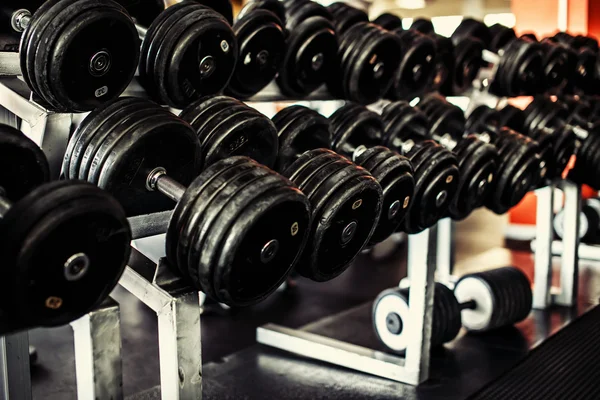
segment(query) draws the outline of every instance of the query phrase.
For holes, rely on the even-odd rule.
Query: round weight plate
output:
[[[346,105],[338,110],[330,117],[331,123],[331,130],[334,137],[332,141],[332,146],[333,150],[348,157],[352,158],[356,149],[360,147],[369,148],[380,144],[383,136],[383,126],[379,115],[363,107],[352,105]]]
[[[16,129],[9,126],[0,124],[0,194],[13,202],[17,201],[30,192],[36,187],[49,180],[50,176],[48,162],[42,150],[32,141]]]
[[[413,21],[410,27],[411,30],[415,30],[419,32],[427,35],[435,33],[434,27],[432,22],[428,19],[422,18],[418,18],[414,20]]]
[[[115,9],[94,8],[78,15],[77,19],[63,29],[49,55],[48,64],[48,75],[41,76],[49,81],[49,88],[57,102],[67,109],[80,112],[92,110],[101,104],[116,98],[123,92],[130,82],[138,65],[140,41],[132,19],[125,13]]]
[[[228,0],[193,0],[198,2],[204,6],[208,7],[214,10],[223,16],[227,21],[229,25],[233,25],[233,10],[231,2]]]
[[[0,223],[3,229],[11,227],[11,238],[0,245],[7,266],[12,266],[3,282],[8,286],[1,291],[11,303],[10,309],[17,319],[38,326],[55,326],[67,323],[88,312],[108,295],[119,279],[129,257],[131,234],[123,211],[116,201],[93,185],[64,181],[49,184],[36,189],[14,206]]]
[[[266,10],[256,10],[236,23],[233,28],[239,44],[239,61],[236,66],[234,74],[227,90],[242,98],[249,97],[257,93],[273,80],[279,69],[286,49],[285,36],[281,23],[272,13]]]
[[[417,32],[411,31],[404,31],[401,35],[408,36],[403,39],[403,55],[401,63],[397,70],[393,85],[393,93],[396,98],[410,100],[426,87],[434,71],[435,63],[435,46],[433,40]]]
[[[338,34],[342,34],[350,27],[358,23],[365,22],[369,22],[367,13],[363,11],[351,6],[346,3],[337,2],[330,4],[327,8],[333,15],[336,27],[336,31]]]
[[[492,39],[489,46],[489,50],[495,53],[497,53],[502,49],[509,43],[517,38],[514,29],[505,26],[497,23],[489,27],[489,30],[492,36]]]
[[[408,299],[396,288],[392,288],[384,291],[378,295],[373,304],[372,318],[375,331],[379,339],[386,347],[395,352],[404,353],[411,339],[408,334],[409,330],[404,328],[404,323],[409,322],[410,312],[408,305]]]
[[[467,90],[472,86],[472,83],[476,78],[483,64],[482,53],[484,49],[484,45],[480,40],[472,38],[466,38],[459,43],[454,49],[455,58],[454,85],[456,93],[462,93]]]
[[[474,300],[475,302],[475,308],[471,309],[464,309],[461,313],[462,323],[465,328],[470,331],[481,331],[486,329],[492,321],[494,310],[497,305],[488,282],[474,275],[467,275],[459,280],[456,285],[454,290],[454,294],[459,304]]]
[[[387,30],[392,31],[402,31],[402,21],[400,17],[396,15],[388,13],[383,13],[378,16],[373,22],[374,24],[378,25]]]
[[[237,16],[237,20],[239,21],[253,11],[258,9],[267,10],[271,12],[276,15],[279,20],[285,25],[286,20],[285,9],[281,1],[277,0],[254,0],[245,4],[240,11]]]

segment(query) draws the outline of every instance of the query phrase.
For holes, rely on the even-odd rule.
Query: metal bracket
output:
[[[0,51],[0,77],[5,76],[15,77],[16,76],[21,75],[20,60],[19,53],[14,52],[10,52]]]
[[[159,346],[161,389],[161,398],[167,400],[190,399],[200,399],[202,395],[201,332],[200,318],[201,310],[198,291],[186,284],[182,278],[174,274],[162,260],[153,270],[127,267],[119,283],[123,287],[156,312],[158,318],[159,332]]]
[[[407,349],[405,358],[400,357],[315,334],[283,327],[273,324],[267,324],[257,328],[257,342],[307,357],[408,384],[417,385],[427,380],[429,376],[431,327],[433,304],[435,262],[428,252],[422,250],[428,248],[430,237],[430,231],[426,230],[418,234],[408,236],[408,267],[412,283],[409,296],[410,324],[405,328],[410,330],[411,342]]]

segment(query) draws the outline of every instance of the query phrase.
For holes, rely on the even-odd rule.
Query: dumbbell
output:
[[[337,97],[344,98],[362,104],[369,104],[381,99],[390,88],[401,59],[402,50],[398,36],[374,24],[366,22],[360,22],[353,25],[341,34],[339,48],[340,69],[338,74],[332,74],[327,82],[328,90]]]
[[[149,213],[171,208],[176,204],[166,235],[166,253],[169,265],[212,299],[230,306],[246,306],[260,301],[276,290],[290,272],[305,244],[310,224],[310,208],[307,198],[288,180],[245,156],[237,156],[219,160],[199,173],[202,160],[200,143],[192,126],[151,101],[140,99],[122,98],[95,111],[84,120],[70,140],[69,149],[78,148],[78,143],[82,143],[80,154],[89,149],[96,155],[86,179],[111,193],[122,203],[129,214]],[[80,160],[76,151],[65,157],[63,168],[66,178],[70,178],[69,170],[71,162],[77,164]]]
[[[433,24],[431,20],[426,18],[418,18],[414,19],[410,27],[410,29],[415,30],[426,35],[431,35],[435,33],[435,30]]]
[[[332,137],[329,128],[329,121],[317,112],[302,106],[292,106],[283,109],[273,117],[273,121],[278,130],[280,147],[277,168],[285,176],[290,178],[308,197],[312,206],[313,223],[308,243],[297,269],[300,274],[315,281],[327,281],[343,273],[372,237],[380,218],[383,200],[382,187],[368,171],[330,150]]]
[[[359,23],[368,23],[369,19],[367,13],[346,3],[340,2],[334,2],[327,7],[327,8],[333,17],[336,30],[339,36],[344,33],[351,27]]]
[[[177,108],[184,108],[199,97],[219,92],[226,87],[233,73],[238,57],[238,44],[234,33],[225,17],[211,8],[193,1],[185,1],[169,7],[158,16],[147,29],[142,45],[139,72],[140,82],[152,98],[161,103]]]
[[[531,39],[521,37],[510,41],[496,53],[492,51],[483,51],[482,56],[484,61],[497,67],[496,71],[488,91],[498,96],[514,97],[521,95],[532,95],[543,91],[543,59],[541,45]],[[482,41],[486,49],[490,49],[493,37],[488,27],[483,22],[468,18],[463,20],[451,36],[455,47],[462,41],[470,37],[476,38]]]
[[[494,146],[473,135],[464,136],[464,115],[461,109],[451,104],[443,97],[437,94],[431,94],[426,96],[417,104],[417,108],[425,113],[429,121],[429,136],[455,154],[458,161],[460,179],[456,194],[452,199],[448,211],[450,217],[457,220],[464,219],[474,210],[484,205],[493,190],[494,182],[496,176],[498,161],[498,151]]]
[[[382,214],[376,229],[368,244],[373,245],[386,239],[396,231],[405,217],[410,205],[414,192],[413,169],[409,159],[380,145],[383,135],[383,125],[379,115],[358,104],[348,103],[331,115],[329,119],[332,136],[332,149],[338,153],[345,156],[369,171],[381,185],[383,190],[383,201]]]
[[[400,226],[400,230],[410,234],[417,233],[432,226],[441,218],[445,216],[459,186],[459,177],[458,162],[455,156],[449,151],[429,138],[429,134],[425,115],[413,109],[407,102],[399,101],[388,104],[383,110],[382,117],[385,133],[382,141],[383,145],[409,158],[413,166],[415,187],[411,205],[407,215]]]
[[[435,283],[430,345],[433,349],[456,338],[462,325],[469,332],[484,332],[515,324],[523,320],[529,315],[532,305],[532,294],[528,278],[516,267],[505,267],[463,276],[457,283],[453,292],[441,283]],[[372,314],[374,329],[380,341],[390,350],[403,354],[408,346],[412,338],[408,336],[406,326],[410,323],[409,288],[384,290],[374,301]]]
[[[582,205],[579,215],[579,238],[582,243],[593,244],[600,244],[600,237],[599,233],[600,227],[600,200],[596,198],[589,198],[591,199],[586,199]],[[555,216],[553,220],[553,225],[555,233],[560,239],[564,239],[565,215],[565,210],[561,209]]]
[[[239,47],[238,61],[231,80],[225,91],[238,98],[247,98],[257,93],[273,80],[280,68],[286,49],[286,38],[284,23],[271,11],[264,9],[254,9],[239,17],[233,26],[233,30],[236,36]]]
[[[465,126],[466,133],[475,135],[482,140],[493,144],[498,151],[498,163],[494,188],[486,203],[486,207],[498,214],[503,214],[520,202],[531,188],[535,188],[548,171],[545,162],[541,160],[539,146],[536,141],[510,129],[499,125],[497,121],[497,112],[486,106],[478,106],[468,117]]]
[[[276,15],[279,20],[285,25],[286,18],[285,13],[285,9],[282,2],[278,0],[253,0],[246,3],[242,8],[238,14],[236,19],[240,20],[246,16],[249,13],[255,10],[260,9],[266,10],[271,12]]]
[[[572,49],[576,54],[577,59],[574,72],[571,78],[572,82],[572,88],[587,94],[596,94],[598,86],[597,81],[600,78],[597,72],[598,44],[596,40],[592,38],[579,35],[575,37],[565,32],[559,32],[548,40],[558,42]]]
[[[276,160],[278,149],[277,130],[269,118],[238,100],[228,96],[204,96],[184,109],[180,114],[180,118],[189,123],[195,130],[202,146],[203,164],[209,165],[221,159],[236,155],[247,156],[268,167],[272,168]]]
[[[511,42],[517,39],[516,33],[513,28],[510,28],[498,23],[497,23],[489,27],[489,32],[491,36],[490,41],[488,45],[488,49],[493,52],[497,54],[507,46]],[[535,38],[532,40],[537,41],[537,39]]]
[[[382,13],[376,18],[372,22],[377,25],[378,25],[387,30],[390,31],[400,32],[403,29],[402,20],[400,17],[394,14],[386,13]]]
[[[600,140],[598,133],[598,125],[592,122],[587,124],[585,118],[577,115],[582,111],[585,116],[585,103],[571,111],[567,105],[559,101],[555,101],[547,96],[536,96],[524,112],[527,116],[526,125],[530,131],[543,131],[552,132],[573,141],[575,137],[579,143],[576,155],[575,165],[568,175],[569,179],[577,183],[585,183],[597,190],[600,189]]]
[[[303,97],[314,91],[329,79],[331,74],[335,74],[338,67],[337,55],[338,51],[338,40],[333,23],[333,17],[327,9],[319,4],[309,0],[288,0],[283,3],[286,15],[286,28],[289,34],[287,44],[287,50],[279,73],[276,79],[278,85],[283,94],[292,97]]]
[[[73,321],[89,311],[106,298],[116,284],[124,269],[130,253],[131,232],[122,207],[107,193],[92,185],[82,182],[48,182],[49,174],[48,163],[41,150],[18,130],[5,125],[0,125],[0,252],[3,258],[2,266],[3,278],[0,282],[1,309],[22,327],[57,326]]]
[[[0,5],[0,9],[9,15],[12,28],[17,32],[22,32],[18,55],[14,53],[15,60],[14,71],[3,71],[23,76],[25,82],[45,108],[55,111],[85,112],[117,97],[124,91],[134,75],[139,59],[139,38],[133,22],[123,7],[111,0],[62,0],[32,1],[24,4],[20,1],[8,0]]]

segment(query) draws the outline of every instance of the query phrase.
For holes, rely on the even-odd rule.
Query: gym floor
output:
[[[374,336],[370,322],[370,303],[382,290],[396,285],[406,274],[406,251],[402,248],[385,262],[375,262],[368,256],[361,256],[349,270],[335,280],[319,284],[299,278],[288,291],[275,294],[266,301],[252,308],[226,312],[217,307],[207,307],[202,317],[202,350],[204,369],[204,393],[206,398],[259,399],[284,398],[416,398],[423,399],[446,398],[464,398],[515,364],[541,336],[530,324],[519,324],[520,332],[518,341],[509,341],[516,332],[508,331],[486,338],[486,345],[473,349],[478,343],[464,336],[448,346],[464,354],[453,358],[452,365],[442,365],[442,372],[432,373],[436,378],[414,392],[399,384],[300,358],[256,344],[255,337],[256,327],[270,322],[293,328],[309,325],[308,330],[319,332],[338,331],[334,335],[359,344],[372,343]],[[120,303],[122,327],[124,386],[125,395],[135,398],[158,398],[159,372],[156,317],[153,311],[122,289],[117,288],[112,296]],[[472,271],[512,264],[521,267],[531,278],[533,271],[533,257],[528,251],[510,251],[504,248],[504,218],[481,209],[456,226],[456,274],[460,275]],[[53,329],[38,329],[30,332],[30,341],[38,350],[38,362],[32,369],[34,399],[76,399],[72,330],[67,326]],[[600,293],[600,273],[591,264],[582,262],[580,266],[581,286],[580,311],[596,303]],[[548,316],[546,330],[554,331],[569,317],[564,310]],[[484,354],[487,361],[485,369],[481,364],[481,358],[466,355],[472,350]],[[146,262],[139,253],[132,262]],[[457,371],[468,377],[468,382],[457,377]],[[453,379],[453,383],[444,377],[445,370]]]

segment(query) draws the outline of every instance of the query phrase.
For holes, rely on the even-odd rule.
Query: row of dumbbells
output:
[[[488,64],[482,58],[484,47],[499,52],[497,77],[491,84],[495,94],[508,96],[539,93],[543,87],[556,87],[571,76],[551,56],[558,52],[533,43],[524,38],[509,40],[510,28],[488,27],[474,20],[464,20],[450,40],[434,34],[430,25],[421,20],[413,29],[403,30],[400,18],[385,14],[369,23],[367,13],[342,3],[335,3],[326,8],[309,0],[257,0],[244,7],[234,24],[230,2],[226,0],[184,1],[165,10],[126,3],[126,8],[113,1],[72,0],[29,1],[27,6],[36,10],[32,16],[18,1],[10,0],[0,8],[5,17],[3,27],[22,32],[19,46],[21,74],[28,85],[47,108],[62,111],[88,111],[119,96],[129,84],[137,68],[140,80],[150,97],[159,103],[182,109],[199,97],[224,91],[237,98],[246,98],[260,91],[274,78],[284,94],[295,98],[304,97],[325,83],[333,95],[363,104],[371,103],[385,96],[394,99],[411,99],[426,92],[445,87],[451,81],[452,94],[461,93],[468,89],[481,68]],[[542,56],[551,59],[548,74],[554,81],[542,80]],[[496,35],[507,45],[500,47]]]
[[[482,333],[510,326],[522,321],[530,314],[532,307],[532,293],[529,278],[517,267],[504,267],[465,275],[458,280],[453,290],[441,283],[435,283],[434,292],[430,343],[432,350],[457,338],[462,326],[468,333]],[[382,344],[391,351],[404,354],[412,340],[409,327],[411,323],[409,288],[392,288],[384,291],[374,300],[372,311],[372,320],[375,333]]]

